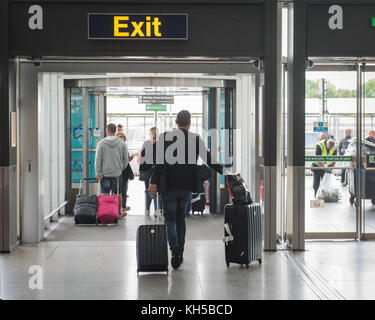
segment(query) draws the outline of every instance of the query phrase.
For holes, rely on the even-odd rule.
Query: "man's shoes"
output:
[[[146,216],[150,216],[150,210],[145,210],[145,214]]]
[[[171,264],[173,268],[174,269],[178,269],[180,266],[183,260],[183,255],[182,257],[181,251],[178,245],[177,245],[172,249],[172,253]]]
[[[154,213],[154,217],[157,217],[159,213],[158,214],[158,210],[155,210]]]

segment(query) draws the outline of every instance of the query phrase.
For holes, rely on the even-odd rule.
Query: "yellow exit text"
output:
[[[153,37],[153,36],[157,37],[161,37],[160,29],[161,23],[158,17],[154,17],[152,21],[151,16],[146,16],[146,21],[129,21],[129,16],[114,16],[114,36],[117,37]]]

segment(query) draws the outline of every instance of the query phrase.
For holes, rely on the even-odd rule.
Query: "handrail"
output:
[[[49,219],[56,213],[61,210],[61,209],[67,205],[68,201],[66,201],[57,208],[52,211],[47,215],[44,217],[44,221],[48,220]]]

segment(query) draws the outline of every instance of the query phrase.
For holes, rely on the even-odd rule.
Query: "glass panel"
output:
[[[81,90],[72,88],[71,91],[70,117],[71,145],[71,183],[79,183],[82,178],[83,166],[83,149],[82,143],[83,139],[82,116],[82,97]]]
[[[361,197],[362,201],[363,223],[363,232],[368,233],[375,233],[375,153],[375,78],[375,72],[364,72],[363,95],[362,118],[362,142],[363,140],[362,154],[364,158],[364,162],[363,181],[361,182],[362,188]]]
[[[319,159],[309,158],[309,156],[350,155],[355,156],[356,152],[351,143],[356,134],[356,113],[357,109],[356,92],[356,72],[323,72],[311,71],[306,73],[306,109],[305,122],[306,126],[305,143],[306,168],[305,173],[305,232],[329,233],[334,232],[356,232],[356,207],[351,203],[350,183],[354,181],[354,170],[341,168],[353,166],[351,158],[331,159],[323,158]],[[351,191],[356,192],[353,187]]]

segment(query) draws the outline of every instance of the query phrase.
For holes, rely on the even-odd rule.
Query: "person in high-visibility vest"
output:
[[[318,156],[326,156],[337,155],[337,150],[336,141],[332,139],[328,139],[320,141],[316,144],[315,149],[315,155]],[[313,186],[315,197],[319,188],[322,177],[323,178],[325,171],[324,169],[314,169],[312,170],[313,174]],[[312,166],[314,167],[321,168],[333,167],[335,166],[335,162],[330,161],[328,162],[313,162]]]

